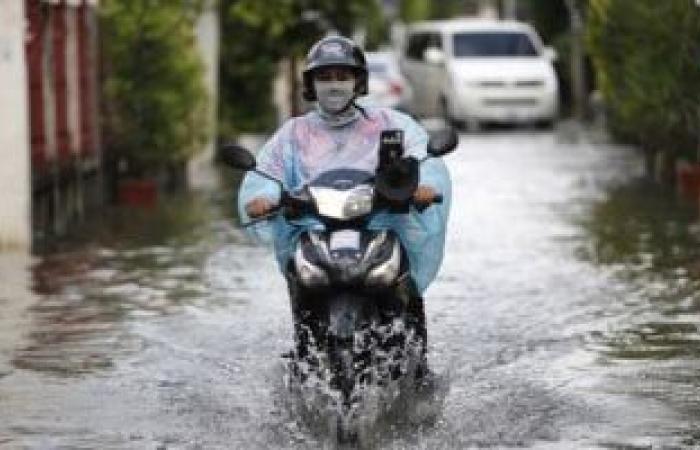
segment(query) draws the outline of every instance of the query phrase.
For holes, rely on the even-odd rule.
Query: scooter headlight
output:
[[[352,195],[348,196],[343,207],[343,214],[345,218],[349,219],[364,216],[370,213],[373,207],[373,190],[370,188],[364,188],[362,189],[357,189]]]

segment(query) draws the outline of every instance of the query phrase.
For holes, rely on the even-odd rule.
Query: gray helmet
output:
[[[359,46],[349,39],[341,36],[330,36],[322,39],[312,46],[307,55],[306,66],[303,72],[303,98],[308,101],[314,101],[318,99],[313,85],[313,75],[316,70],[323,67],[336,66],[350,67],[356,73],[358,80],[355,89],[357,95],[366,95],[368,88],[367,77],[368,79],[367,65],[364,53]]]

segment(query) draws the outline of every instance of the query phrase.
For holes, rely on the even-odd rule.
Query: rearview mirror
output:
[[[237,144],[232,143],[230,144],[226,144],[221,147],[219,151],[219,159],[227,165],[233,168],[245,171],[250,171],[256,169],[256,161],[253,155],[245,148]]]
[[[430,137],[427,150],[430,156],[439,157],[450,153],[455,150],[458,144],[458,136],[455,130],[449,126],[448,127],[430,132]]]

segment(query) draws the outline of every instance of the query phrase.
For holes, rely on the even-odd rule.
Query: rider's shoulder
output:
[[[318,125],[322,120],[316,111],[310,110],[303,114],[289,118],[284,125],[291,129],[297,129],[313,127]]]
[[[285,120],[275,133],[275,137],[283,142],[289,142],[304,141],[308,139],[313,130],[319,127],[318,119],[315,118],[312,112],[310,112],[305,114],[289,118]]]
[[[300,129],[308,128],[310,124],[308,114],[303,114],[305,115],[291,117],[287,119],[280,125],[275,134],[283,138],[289,138],[297,134]]]
[[[392,108],[384,107],[375,107],[368,108],[368,114],[372,117],[381,119],[389,125],[400,127],[407,126],[418,125],[415,119],[409,115],[401,111]]]

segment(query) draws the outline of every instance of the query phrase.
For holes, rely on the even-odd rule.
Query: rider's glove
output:
[[[414,204],[419,205],[428,206],[434,202],[436,198],[436,191],[432,187],[424,185],[419,185],[416,189],[413,194],[413,200]]]
[[[262,197],[257,197],[252,200],[245,205],[245,210],[249,217],[255,219],[264,216],[268,214],[272,211],[275,206],[273,202],[266,198]]]

